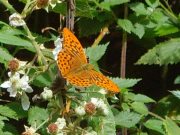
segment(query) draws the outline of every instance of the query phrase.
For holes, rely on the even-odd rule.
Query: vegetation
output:
[[[180,76],[178,70],[180,59],[180,19],[178,7],[179,0],[147,0],[143,1],[137,0],[75,0],[75,4],[72,0],[19,0],[14,1],[0,0],[0,55],[0,104],[0,134],[7,135],[37,135],[39,134],[46,135],[50,134],[55,135],[118,135],[179,135],[180,131],[180,110],[179,106],[180,98],[180,93],[178,86],[180,83]],[[75,34],[85,47],[85,51],[90,64],[91,62],[97,71],[101,71],[108,76],[114,76],[109,78],[117,84],[121,91],[117,94],[108,93],[103,89],[97,86],[93,86],[82,89],[74,86],[66,82],[64,78],[60,75],[57,66],[57,61],[53,54],[57,54],[54,44],[59,46],[61,43],[58,39],[63,27],[74,28]],[[150,92],[154,89],[145,90],[151,85],[143,86],[139,86],[146,83],[143,74],[147,74],[148,82],[153,82],[152,75],[155,78],[159,76],[152,70],[154,67],[159,69],[161,78],[159,81],[163,83],[160,89],[160,83],[156,82],[153,88],[157,89],[154,94]],[[172,67],[174,76],[169,76],[174,82],[168,80],[168,72]],[[133,60],[133,65],[129,64],[129,60]]]

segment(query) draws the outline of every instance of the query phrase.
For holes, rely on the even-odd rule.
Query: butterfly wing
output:
[[[67,80],[72,84],[79,87],[87,87],[93,85],[92,80],[91,80],[89,75],[88,77],[88,72],[90,71],[82,70],[79,72],[74,73],[76,74],[73,73],[67,76]]]
[[[91,77],[92,82],[96,85],[100,87],[106,88],[105,89],[110,91],[114,93],[116,93],[120,92],[120,91],[117,85],[112,81],[101,73],[98,72],[92,69],[89,73]]]
[[[76,37],[69,29],[65,28],[63,30],[63,49],[67,50],[69,53],[76,57],[77,57],[82,64],[87,63],[86,55],[85,54],[82,46],[78,39]]]
[[[87,60],[83,49],[80,43],[73,33],[69,30],[66,28],[64,28],[63,31],[63,49],[59,52],[57,61],[59,69],[61,72],[62,76],[66,78],[67,75],[72,73],[76,70],[80,68],[81,68],[81,66],[87,63]]]

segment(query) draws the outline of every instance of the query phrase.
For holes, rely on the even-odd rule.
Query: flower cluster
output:
[[[10,80],[6,81],[0,85],[0,87],[5,88],[7,88],[7,90],[10,94],[10,97],[14,97],[19,96],[21,99],[21,103],[24,110],[28,110],[28,109],[30,105],[29,99],[27,95],[25,94],[28,93],[32,93],[33,91],[33,90],[29,84],[28,85],[29,77],[27,75],[23,75],[21,78],[20,75],[18,72],[12,73],[13,72],[8,72],[9,79]]]
[[[49,124],[49,125],[47,129],[48,133],[56,135],[63,135],[63,133],[64,135],[63,130],[66,126],[66,122],[64,118],[58,118],[56,122],[54,123]]]
[[[90,102],[85,102],[82,106],[78,106],[77,108],[75,108],[76,115],[77,114],[79,115],[82,116],[86,114],[93,115],[97,113],[103,114],[104,115],[108,115],[108,108],[107,106],[102,99],[98,98],[91,98]]]

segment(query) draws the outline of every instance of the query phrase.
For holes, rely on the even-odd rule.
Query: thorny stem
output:
[[[28,27],[26,26],[28,25],[24,25],[23,27],[27,34],[29,38],[37,53],[39,58],[41,58],[43,65],[48,65],[47,61],[46,60],[39,47],[36,41],[35,40],[35,39],[32,35]],[[17,11],[9,4],[7,0],[1,0],[1,3],[4,4],[5,7],[12,13],[16,13]],[[52,73],[49,69],[51,78],[53,78]],[[26,11],[21,11],[24,12]]]
[[[169,9],[169,11],[160,1],[160,5],[164,10],[172,19],[176,24],[178,22],[178,18],[171,12],[173,11]],[[166,2],[165,2],[168,7],[169,7],[168,3]]]
[[[11,6],[13,5],[9,4],[8,0],[1,0],[0,3],[1,3],[12,13],[16,13],[16,10]]]
[[[37,127],[35,132],[40,129],[43,125],[49,121],[49,118],[47,119],[43,122]]]
[[[98,36],[95,40],[93,44],[92,43],[92,47],[93,45],[94,47],[98,45],[99,43],[108,32],[109,32],[108,27],[104,27]]]
[[[123,31],[122,44],[121,59],[121,67],[120,71],[121,75],[120,74],[121,78],[125,78],[126,72],[126,58],[127,44],[127,32],[125,31]],[[126,3],[124,6],[124,18],[125,20],[128,16],[128,7]],[[127,135],[127,128],[123,128],[122,130],[122,134],[125,135]]]
[[[154,117],[159,119],[163,121],[164,121],[164,119],[158,115],[152,112],[148,112],[149,115],[154,116]]]

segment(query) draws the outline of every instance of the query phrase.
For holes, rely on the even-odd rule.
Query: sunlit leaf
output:
[[[164,135],[165,135],[165,132],[163,128],[163,122],[161,120],[151,119],[147,121],[144,123],[144,125],[145,127],[152,130],[156,131]]]
[[[120,126],[129,128],[134,126],[140,121],[141,117],[142,116],[138,114],[133,112],[123,111],[125,112],[120,112],[119,114],[115,116],[115,121],[117,126],[118,124]]]
[[[163,42],[157,45],[153,48],[151,49],[139,59],[136,63],[137,64],[146,64],[150,65],[155,64],[161,65],[176,64],[180,62],[180,48],[179,41],[180,43],[180,38],[176,38],[172,39],[168,41]]]

